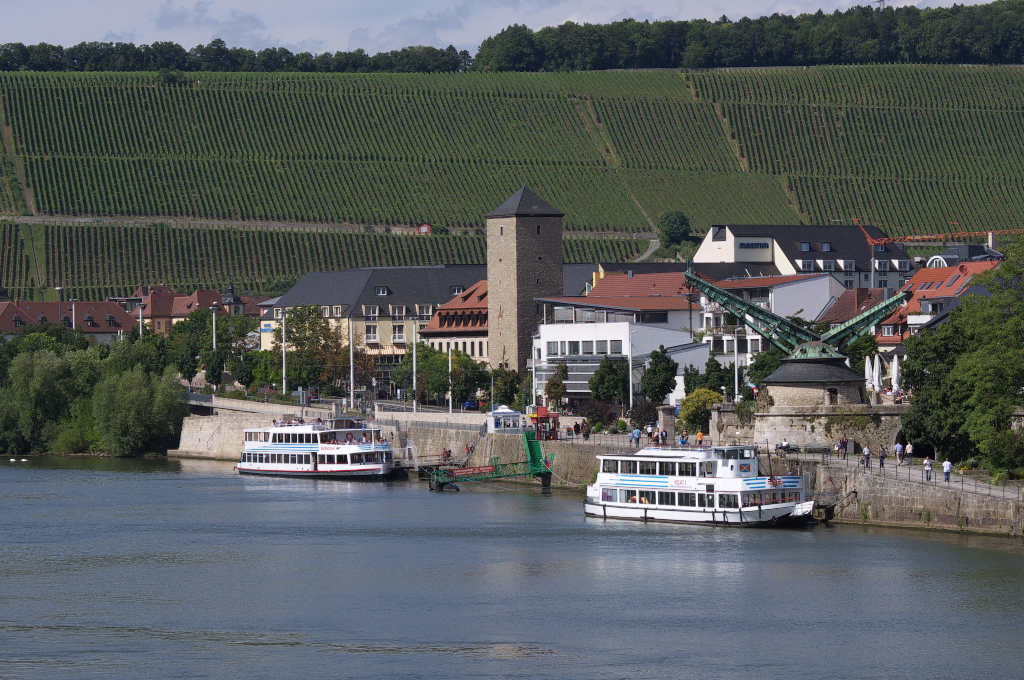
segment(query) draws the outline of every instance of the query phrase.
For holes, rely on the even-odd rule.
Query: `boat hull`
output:
[[[397,470],[393,468],[377,468],[362,470],[331,470],[325,471],[246,468],[235,466],[239,473],[245,475],[315,479],[328,479],[332,480],[341,479],[354,479],[372,481],[385,479],[394,474]]]
[[[632,504],[618,504],[587,501],[584,507],[586,516],[607,519],[739,527],[776,526],[798,526],[813,522],[813,501],[802,503],[791,503],[742,509],[734,508],[713,510],[700,508],[683,510]]]

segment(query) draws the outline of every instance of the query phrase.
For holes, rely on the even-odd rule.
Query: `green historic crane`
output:
[[[839,326],[821,335],[809,330],[790,320],[773,313],[733,293],[721,289],[687,271],[685,277],[688,284],[705,295],[708,300],[716,303],[735,316],[737,320],[752,328],[785,355],[790,354],[797,346],[806,342],[819,341],[827,343],[841,351],[902,304],[908,294],[902,291]]]
[[[431,490],[443,491],[446,486],[451,485],[458,490],[457,482],[486,480],[530,475],[541,479],[544,486],[550,486],[551,470],[550,466],[553,462],[554,454],[545,460],[540,444],[534,432],[523,432],[523,439],[528,460],[506,464],[499,463],[500,458],[492,458],[488,466],[455,470],[431,470],[429,486]]]

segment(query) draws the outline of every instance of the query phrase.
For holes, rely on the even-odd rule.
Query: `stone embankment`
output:
[[[848,523],[1018,535],[1024,533],[1021,491],[1016,485],[1002,487],[976,483],[953,474],[949,483],[942,481],[941,465],[935,463],[931,483],[925,483],[921,464],[896,467],[892,457],[882,475],[874,459],[872,471],[867,471],[851,457],[847,460],[833,460],[828,463],[804,459],[790,463],[804,475],[807,486],[820,493],[842,499],[836,507],[832,521]]]

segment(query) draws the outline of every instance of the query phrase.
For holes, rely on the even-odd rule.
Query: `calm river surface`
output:
[[[379,678],[383,677],[466,678],[1020,678],[1023,672],[1024,551],[1019,540],[837,526],[803,530],[744,530],[584,520],[580,494],[472,487],[460,493],[429,493],[423,483],[310,482],[240,477],[225,463],[36,458],[26,463],[0,462],[0,677],[7,678]]]

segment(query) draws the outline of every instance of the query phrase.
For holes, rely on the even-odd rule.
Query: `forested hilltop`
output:
[[[1024,61],[1024,0],[999,0],[990,4],[941,8],[855,6],[843,12],[790,15],[781,14],[733,21],[724,16],[714,22],[705,20],[638,22],[630,19],[603,25],[567,23],[534,31],[523,25],[514,25],[483,41],[475,57],[465,50],[416,46],[370,55],[360,48],[349,52],[295,53],[281,47],[256,50],[228,46],[220,39],[187,50],[174,42],[146,44],[87,42],[65,48],[44,43],[27,46],[17,42],[0,45],[0,70],[68,71],[271,72],[293,71],[326,73],[502,71],[550,71],[661,68],[692,68],[886,63],[941,63],[1020,64]]]

